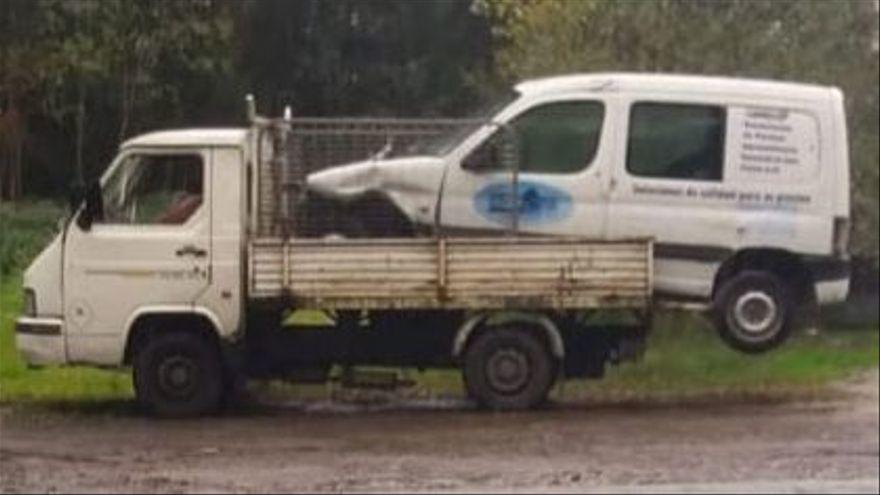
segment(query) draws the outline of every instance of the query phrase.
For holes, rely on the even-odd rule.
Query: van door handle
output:
[[[193,256],[197,258],[205,257],[207,255],[207,251],[190,244],[191,245],[186,245],[180,248],[175,251],[176,256],[180,257],[184,256],[189,255]]]

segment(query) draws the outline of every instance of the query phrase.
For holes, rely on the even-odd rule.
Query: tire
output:
[[[733,348],[746,353],[762,353],[777,347],[789,337],[792,329],[793,311],[792,296],[787,286],[775,275],[768,272],[752,270],[744,270],[723,282],[717,292],[713,302],[713,319],[717,330],[724,341]]]
[[[477,336],[473,342],[469,344],[464,356],[463,369],[463,380],[469,396],[477,402],[480,407],[496,410],[521,410],[535,407],[545,402],[555,379],[557,364],[547,347],[541,340],[529,332],[512,328],[503,327],[496,329],[491,329]]]
[[[201,415],[216,411],[223,398],[224,384],[224,375],[219,352],[215,345],[199,335],[191,333],[170,333],[159,335],[151,339],[135,357],[133,363],[134,387],[138,401],[154,414],[163,417],[188,417]]]

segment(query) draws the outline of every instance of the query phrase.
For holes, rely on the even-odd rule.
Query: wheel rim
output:
[[[184,398],[192,396],[197,387],[198,381],[198,367],[195,361],[188,357],[180,355],[176,355],[163,360],[158,367],[158,376],[160,389],[166,396],[174,398]]]
[[[770,329],[778,314],[778,307],[775,300],[771,296],[764,292],[758,291],[750,291],[741,295],[736,301],[733,307],[733,316],[739,326],[747,333],[752,335],[756,334],[760,334]]]
[[[523,388],[528,382],[531,372],[527,356],[518,349],[506,348],[497,351],[490,356],[486,363],[486,375],[490,386],[493,390],[505,394],[515,393]]]

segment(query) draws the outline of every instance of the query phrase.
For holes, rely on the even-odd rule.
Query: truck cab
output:
[[[244,160],[247,132],[243,129],[199,129],[150,133],[125,142],[98,184],[91,187],[92,203],[102,205],[93,211],[80,205],[57,236],[24,273],[25,311],[18,323],[17,345],[30,363],[84,363],[113,367],[131,358],[125,354],[140,330],[162,318],[199,320],[225,337],[239,331],[243,310],[242,256],[245,251]]]

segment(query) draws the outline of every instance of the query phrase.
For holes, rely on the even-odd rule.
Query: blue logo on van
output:
[[[513,211],[518,211],[520,224],[537,224],[548,223],[561,220],[569,216],[572,209],[572,199],[570,195],[559,189],[542,183],[530,181],[520,181],[518,185],[518,200],[515,205],[513,200],[513,186],[509,181],[488,184],[478,191],[474,198],[474,207],[479,214],[490,221],[505,224],[509,224],[512,220]]]

